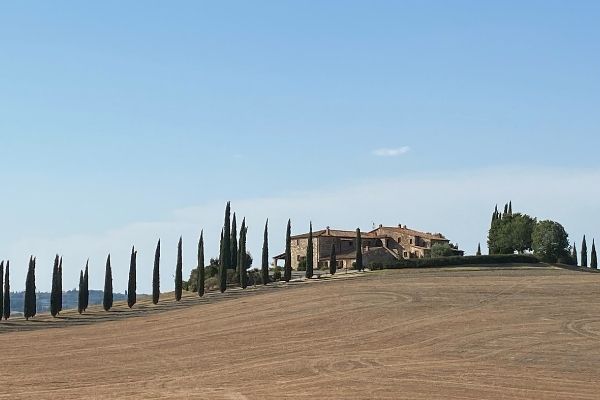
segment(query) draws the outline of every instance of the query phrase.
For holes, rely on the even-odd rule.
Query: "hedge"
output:
[[[539,259],[532,255],[510,254],[512,255],[492,255],[470,256],[457,256],[430,258],[406,259],[397,260],[391,263],[379,263],[375,262],[368,265],[371,270],[390,269],[415,268],[438,267],[450,266],[473,265],[501,264],[518,263],[540,263]]]

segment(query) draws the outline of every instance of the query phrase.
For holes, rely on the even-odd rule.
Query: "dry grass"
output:
[[[213,294],[203,301],[190,294],[181,305],[168,300],[156,307],[144,301],[131,313],[121,305],[109,315],[95,310],[88,316],[66,315],[57,322],[45,317],[30,323],[16,321],[0,324],[0,375],[2,379],[0,398],[75,399],[85,398],[306,399],[600,399],[597,369],[600,365],[600,275],[551,268],[478,270],[470,268],[385,271],[257,289],[230,291],[224,296]],[[51,326],[59,329],[36,329]]]

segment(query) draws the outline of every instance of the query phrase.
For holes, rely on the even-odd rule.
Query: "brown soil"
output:
[[[96,308],[83,317],[67,312],[59,321],[42,316],[29,323],[19,320],[0,323],[0,375],[2,379],[1,399],[47,399],[114,398],[143,399],[175,398],[220,399],[600,399],[600,274],[537,267],[508,269],[442,269],[385,271],[254,289],[228,291],[224,297],[216,293],[201,301],[190,293],[181,305],[167,299],[157,307],[145,302],[128,311],[121,305],[109,314]]]

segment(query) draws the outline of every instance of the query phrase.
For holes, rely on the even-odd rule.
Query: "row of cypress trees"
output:
[[[580,265],[582,267],[587,267],[594,269],[598,269],[598,262],[596,250],[595,245],[595,241],[593,238],[590,256],[590,262],[588,267],[588,256],[587,247],[586,237],[584,234],[581,247],[581,263],[579,263],[578,256],[576,248],[576,244],[574,242],[573,248],[572,257],[576,265]]]
[[[219,274],[219,287],[221,292],[225,292],[227,285],[227,270],[235,269],[239,277],[240,286],[245,289],[248,284],[247,270],[249,266],[246,247],[248,227],[244,217],[238,236],[236,215],[231,216],[231,205],[228,201],[225,211],[224,225],[221,232]],[[50,299],[51,316],[56,317],[62,310],[62,257],[56,254],[52,276],[52,289]],[[36,315],[35,271],[36,257],[30,257],[25,290],[24,315],[27,320]],[[4,285],[4,296],[0,296],[0,309],[5,320],[10,316],[10,307],[9,262],[6,263],[6,270],[4,274],[4,262],[0,262],[0,288]],[[127,305],[131,308],[136,304],[137,260],[137,251],[132,246],[130,261],[127,297]],[[85,312],[89,304],[89,259],[84,270],[80,270],[78,302],[78,313]],[[103,309],[108,312],[113,306],[113,289],[111,259],[110,253],[106,258],[103,300]],[[160,265],[161,243],[158,239],[154,258],[152,290],[152,302],[157,305],[160,297]],[[205,288],[204,254],[204,238],[202,230],[198,245],[198,270],[197,279],[198,295],[203,297]],[[261,275],[264,284],[269,283],[268,218],[265,223],[262,252]],[[175,299],[180,302],[182,295],[182,240],[180,236],[178,244],[177,259],[175,274]],[[288,220],[286,232],[286,244],[283,280],[288,283],[291,278],[291,220]],[[310,226],[309,255],[306,276],[310,278],[314,275],[312,232],[312,222]],[[357,228],[357,268],[362,271],[362,262],[360,230]],[[332,246],[331,255],[330,271],[333,275],[337,269],[335,247]]]

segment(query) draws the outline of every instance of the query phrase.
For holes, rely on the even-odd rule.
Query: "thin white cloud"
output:
[[[401,146],[403,147],[393,148],[383,148],[377,149],[372,152],[374,156],[385,157],[393,157],[403,155],[409,152],[411,147],[407,146]]]

